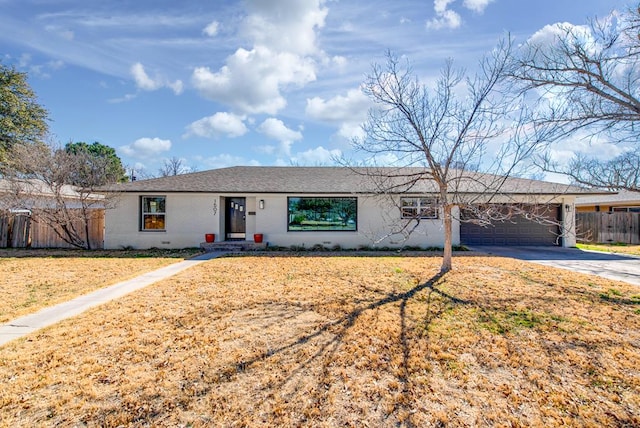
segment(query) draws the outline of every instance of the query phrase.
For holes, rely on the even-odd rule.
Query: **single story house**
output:
[[[204,242],[206,234],[214,234],[216,241],[242,240],[253,241],[255,233],[263,235],[264,242],[276,246],[316,246],[349,248],[370,247],[442,247],[444,242],[443,213],[435,183],[429,179],[416,180],[410,185],[398,186],[391,194],[379,195],[380,181],[372,179],[371,169],[338,167],[261,167],[239,166],[113,185],[102,191],[119,193],[119,203],[106,211],[104,248],[172,248],[195,247]],[[539,222],[540,217],[519,215],[494,224],[484,225],[459,220],[461,213],[456,207],[453,213],[453,245],[559,245],[570,247],[575,245],[575,197],[591,192],[578,187],[519,178],[506,178],[473,172],[473,177],[459,180],[449,186],[457,190],[452,196],[458,203],[475,204],[531,205],[534,212],[545,206],[549,222]],[[423,168],[376,168],[377,178],[403,171],[416,177],[427,174]],[[402,226],[413,222],[411,235]],[[500,193],[494,191],[495,183],[500,183]]]
[[[576,208],[578,212],[640,212],[640,192],[634,192],[626,190],[620,190],[619,192],[599,195],[591,195],[578,197],[576,200]]]
[[[578,240],[582,242],[609,243],[622,243],[636,245],[640,243],[640,192],[621,190],[619,192],[600,195],[581,196],[576,199],[576,226]]]

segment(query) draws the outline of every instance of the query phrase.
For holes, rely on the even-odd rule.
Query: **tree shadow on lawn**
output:
[[[398,411],[405,410],[409,418],[401,422],[406,426],[415,426],[411,419],[411,399],[410,392],[411,374],[409,363],[411,348],[409,339],[407,317],[407,304],[420,292],[429,290],[424,300],[426,311],[421,326],[426,331],[430,322],[441,315],[445,307],[441,305],[439,309],[435,309],[431,298],[434,294],[454,305],[467,305],[472,303],[456,297],[436,288],[437,284],[447,274],[439,273],[427,281],[404,292],[387,293],[384,297],[370,302],[349,312],[337,320],[325,324],[311,333],[298,337],[295,341],[259,354],[254,357],[237,361],[233,367],[227,367],[218,373],[218,379],[231,383],[238,375],[248,372],[255,366],[277,355],[296,350],[317,340],[319,341],[319,348],[305,360],[297,362],[295,369],[291,370],[279,383],[269,387],[274,391],[286,390],[287,383],[295,382],[297,377],[313,371],[314,363],[322,359],[322,372],[317,380],[316,391],[325,391],[330,387],[331,365],[349,333],[361,316],[367,312],[393,304],[399,304],[400,333],[398,340],[402,350],[402,362],[400,367],[392,372],[402,386],[400,391],[401,397],[393,409],[387,410],[387,417],[394,417]],[[325,397],[320,393],[315,396],[315,408],[321,408]],[[321,340],[326,333],[331,339]]]
[[[412,347],[413,330],[417,327],[414,319],[407,312],[410,301],[418,297],[424,311],[419,326],[423,340],[427,343],[427,353],[430,347],[429,326],[441,317],[445,311],[462,307],[477,311],[479,320],[476,328],[485,328],[492,333],[507,338],[519,328],[537,328],[541,323],[554,324],[563,320],[539,320],[540,313],[514,309],[518,306],[518,298],[481,297],[470,300],[457,297],[437,287],[446,274],[439,273],[427,281],[417,285],[407,291],[387,293],[377,299],[355,301],[359,306],[336,320],[323,324],[310,333],[302,335],[282,345],[240,360],[218,372],[217,378],[222,382],[232,382],[240,375],[250,373],[253,368],[280,354],[299,351],[306,345],[313,344],[318,347],[302,361],[296,361],[294,369],[286,370],[279,382],[268,385],[272,398],[276,391],[292,390],[299,394],[298,389],[289,387],[297,382],[297,378],[314,372],[314,368],[319,367],[321,371],[316,378],[315,393],[305,397],[317,409],[330,407],[326,393],[331,387],[331,379],[335,377],[335,364],[343,347],[356,323],[364,314],[389,305],[396,305],[399,323],[399,337],[392,337],[400,345],[401,357],[399,367],[392,369],[389,365],[376,368],[394,376],[401,386],[392,408],[386,409],[383,423],[392,423],[410,427],[417,426],[421,423],[414,420],[415,398],[412,389],[414,371],[410,360],[412,352],[416,352]],[[558,344],[545,343],[543,347],[549,356],[558,355],[568,348],[578,347],[587,349],[591,353],[597,351],[594,347],[584,343],[578,337]],[[256,407],[262,407],[269,397],[265,396],[257,400]],[[534,296],[533,301],[544,301],[550,298],[544,296]],[[617,421],[630,421],[630,415],[622,415]],[[551,299],[556,303],[561,303],[563,296]],[[381,290],[369,290],[379,294]],[[615,345],[610,338],[609,345]],[[620,342],[616,346],[625,346]],[[418,296],[423,291],[428,292]],[[306,355],[302,352],[296,355]]]

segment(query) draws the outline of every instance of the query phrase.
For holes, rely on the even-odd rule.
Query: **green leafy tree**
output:
[[[48,126],[47,122],[48,112],[37,102],[35,94],[27,82],[27,73],[18,72],[15,68],[6,66],[0,63],[0,163],[6,162],[7,153],[12,147],[18,144],[37,144],[43,141],[48,132]]]
[[[66,184],[71,184],[85,188],[92,188],[118,182],[126,182],[128,178],[124,167],[114,148],[95,142],[91,144],[84,142],[72,142],[65,145],[65,152],[75,157],[75,161],[76,166],[70,177],[70,182]]]

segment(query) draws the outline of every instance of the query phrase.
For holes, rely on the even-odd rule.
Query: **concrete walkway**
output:
[[[550,266],[625,282],[636,285],[640,285],[640,257],[629,255],[587,251],[574,248],[548,247],[501,247],[497,246],[487,247],[476,246],[471,249],[498,256],[524,260],[543,265]]]
[[[22,337],[42,328],[49,326],[67,318],[80,314],[88,309],[118,298],[140,289],[211,259],[221,256],[225,252],[210,252],[149,272],[129,280],[106,287],[57,305],[45,308],[36,313],[18,318],[0,326],[0,346],[15,339]]]

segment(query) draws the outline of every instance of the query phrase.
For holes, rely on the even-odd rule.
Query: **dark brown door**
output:
[[[226,207],[226,240],[246,240],[246,198],[227,198],[225,203]]]

